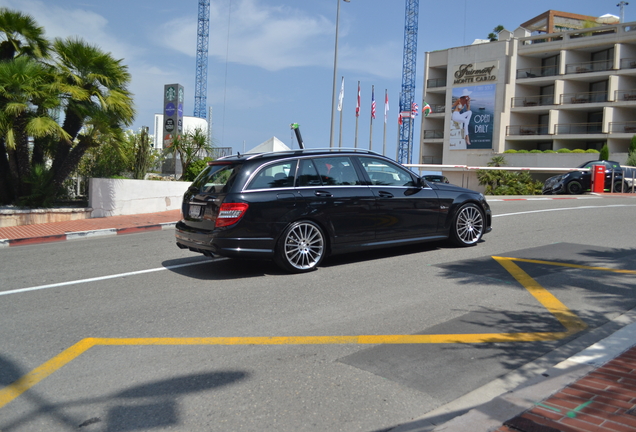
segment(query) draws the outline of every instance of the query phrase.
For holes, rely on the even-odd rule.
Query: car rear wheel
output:
[[[326,252],[326,241],[325,236],[321,228],[316,224],[310,221],[298,221],[287,227],[280,238],[275,255],[275,261],[282,269],[295,273],[300,273],[315,270],[318,265],[322,262]]]
[[[617,193],[621,193],[626,190],[627,190],[627,185],[622,181],[616,181],[614,184],[613,192]]]
[[[461,207],[456,214],[451,230],[451,238],[454,243],[459,246],[470,246],[475,244],[483,237],[485,223],[484,222],[484,216],[481,210],[475,204],[469,203]]]
[[[578,194],[582,194],[583,190],[581,183],[577,181],[572,181],[567,184],[566,189],[568,193],[573,195]]]

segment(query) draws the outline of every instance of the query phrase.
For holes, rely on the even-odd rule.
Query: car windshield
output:
[[[242,166],[242,164],[238,164],[229,162],[231,163],[213,163],[210,165],[199,174],[192,184],[192,187],[198,189],[200,193],[227,193],[233,184],[236,177]]]

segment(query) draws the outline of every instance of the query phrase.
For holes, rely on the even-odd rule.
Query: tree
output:
[[[51,202],[60,192],[66,179],[75,171],[86,151],[106,143],[124,142],[123,127],[133,124],[134,112],[132,96],[128,89],[131,77],[123,61],[78,38],[56,39],[51,43],[43,37],[44,31],[30,16],[0,7],[0,205],[9,203],[37,205],[38,200]],[[51,159],[51,165],[44,163]]]
[[[599,160],[602,161],[607,161],[609,158],[609,149],[607,143],[605,143],[602,148],[599,155]]]
[[[182,173],[186,173],[190,165],[194,160],[201,159],[205,156],[203,153],[207,153],[211,151],[212,147],[205,132],[202,128],[197,127],[192,130],[188,130],[182,135],[178,135],[173,138],[171,143],[166,148],[165,152],[168,154],[172,154],[176,162],[177,155],[180,158],[182,167]]]
[[[494,31],[488,34],[488,39],[491,41],[489,42],[497,41],[498,39],[499,34],[503,29],[504,31],[504,26],[500,25],[498,25],[492,30]]]
[[[542,182],[534,181],[528,172],[518,172],[491,170],[478,170],[476,174],[480,185],[486,186],[485,193],[489,195],[534,195],[542,193]],[[499,167],[507,165],[505,157],[501,156],[494,156],[487,165],[491,167]]]
[[[626,163],[626,165],[631,166],[636,166],[636,135],[634,135],[631,140],[630,145],[628,151],[628,157]]]

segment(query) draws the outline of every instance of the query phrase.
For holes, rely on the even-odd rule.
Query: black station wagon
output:
[[[327,255],[379,248],[384,248],[449,238],[458,246],[470,246],[479,242],[483,234],[491,231],[491,212],[483,194],[449,184],[429,183],[401,165],[385,157],[369,151],[336,149],[332,150],[305,149],[271,153],[236,155],[216,160],[200,173],[184,195],[182,210],[183,219],[176,224],[176,239],[178,247],[211,256],[272,259],[282,268],[291,272],[313,271]]]

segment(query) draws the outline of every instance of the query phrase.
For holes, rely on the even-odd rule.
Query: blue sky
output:
[[[212,123],[214,144],[240,151],[251,148],[275,135],[289,146],[292,142],[291,122],[299,123],[306,147],[328,147],[331,116],[334,44],[337,0],[211,0],[207,104],[213,108]],[[161,113],[163,84],[178,83],[185,87],[185,115],[193,115],[198,0],[107,0],[0,0],[0,5],[29,14],[44,28],[48,37],[79,36],[124,60],[133,76],[131,87],[137,111],[134,127],[153,126],[154,113]],[[358,147],[369,148],[371,87],[375,86],[377,112],[372,135],[373,150],[382,152],[384,124],[384,91],[388,91],[390,108],[386,130],[387,156],[396,157],[398,99],[401,85],[405,0],[351,0],[349,4],[341,1],[338,73],[338,91],[341,76],[346,77],[343,113],[343,147],[353,147],[356,130],[355,114],[357,82],[361,81],[361,113],[358,119]],[[424,52],[471,44],[474,39],[484,38],[499,24],[512,31],[522,23],[550,9],[595,16],[620,13],[616,0],[563,0],[559,1],[461,0],[428,1],[420,0],[416,100],[421,103]],[[625,22],[636,20],[636,5],[625,6]],[[419,141],[420,127],[416,121],[415,142]],[[335,132],[337,145],[339,119],[337,115]],[[417,158],[418,148],[416,144],[413,160]]]

